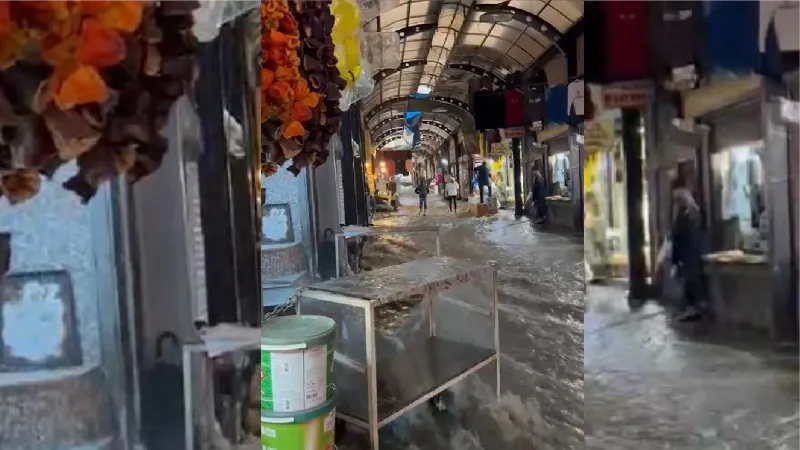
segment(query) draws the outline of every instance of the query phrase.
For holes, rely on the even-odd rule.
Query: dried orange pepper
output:
[[[100,68],[110,67],[117,64],[125,58],[125,44],[123,38],[115,30],[105,27],[102,23],[95,19],[84,20],[76,53],[76,58],[79,64],[88,65]]]
[[[109,96],[109,90],[96,68],[89,66],[79,66],[75,71],[68,75],[56,89],[55,94],[53,99],[58,107],[63,110],[67,110],[79,105],[94,103],[102,103],[108,100]]]
[[[296,121],[291,121],[284,127],[282,133],[283,137],[289,139],[301,136],[305,133],[305,130],[300,122]]]

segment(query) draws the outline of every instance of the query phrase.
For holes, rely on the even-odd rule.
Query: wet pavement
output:
[[[586,448],[607,450],[672,449],[678,450],[721,449],[800,449],[798,438],[798,366],[796,349],[777,350],[752,335],[716,329],[709,323],[674,323],[669,312],[651,303],[637,311],[630,311],[627,305],[625,288],[610,286],[591,286],[586,297],[585,332],[585,393]]]
[[[398,213],[374,220],[376,225],[441,225],[441,254],[475,261],[496,263],[499,271],[500,329],[502,396],[498,402],[495,392],[495,373],[493,366],[454,387],[454,404],[447,413],[434,415],[427,406],[421,406],[381,432],[381,450],[487,450],[584,449],[583,422],[583,243],[575,237],[535,230],[528,219],[515,220],[506,210],[492,218],[463,217],[452,214],[438,196],[430,196],[428,216],[417,215],[414,195],[402,194],[401,204],[415,207],[402,207]],[[417,235],[411,237],[395,236],[381,237],[365,249],[365,266],[382,267],[433,254],[435,250],[434,238]],[[363,435],[350,431],[340,445],[340,450],[364,449]]]

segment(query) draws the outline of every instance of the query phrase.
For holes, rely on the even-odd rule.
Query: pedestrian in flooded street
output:
[[[682,311],[678,319],[683,321],[697,319],[700,315],[700,303],[702,292],[702,272],[703,234],[700,210],[690,190],[684,186],[677,184],[673,186],[673,195],[675,207],[672,225],[672,276],[680,280],[683,286],[683,300]]]
[[[415,191],[419,198],[419,210],[418,214],[426,215],[427,209],[427,198],[429,191],[428,182],[424,179],[422,179],[416,188]]]

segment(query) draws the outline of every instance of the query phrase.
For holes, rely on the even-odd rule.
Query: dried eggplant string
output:
[[[284,20],[284,5],[290,13],[294,26],[292,30],[298,41],[292,41],[293,51],[291,62],[297,64],[298,75],[309,90],[309,95],[318,101],[303,103],[309,108],[291,118],[301,122],[304,135],[287,138],[284,134],[285,122],[274,118],[279,115],[267,110],[262,118],[262,174],[268,176],[274,174],[287,160],[292,162],[288,170],[297,176],[304,167],[315,167],[325,162],[328,156],[327,145],[332,135],[338,132],[341,122],[341,112],[339,108],[340,90],[345,88],[346,84],[336,67],[337,60],[334,55],[334,45],[331,35],[335,19],[330,10],[331,1],[298,1],[262,0],[262,33],[277,22],[264,14],[272,14],[280,8],[279,20]],[[262,92],[270,90],[277,77],[262,76]],[[281,7],[264,8],[268,3],[279,3]],[[264,66],[264,39],[262,35],[262,70]],[[265,98],[262,93],[262,105],[268,104]],[[277,44],[268,41],[267,46]]]
[[[192,11],[200,5],[195,1],[32,1],[0,1],[0,196],[5,196],[13,205],[35,196],[41,184],[41,176],[50,177],[66,162],[77,159],[79,171],[63,185],[87,201],[95,194],[101,183],[118,175],[125,175],[133,182],[157,169],[168,146],[160,134],[173,103],[188,91],[195,76],[196,40],[192,33]]]

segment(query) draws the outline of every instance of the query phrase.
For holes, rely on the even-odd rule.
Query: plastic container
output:
[[[330,318],[319,316],[287,316],[270,319],[261,330],[261,405],[262,415],[277,413],[282,414],[306,411],[319,407],[332,398],[333,392],[332,380],[334,343],[336,332],[336,322]]]
[[[336,396],[332,395],[323,405],[305,412],[290,414],[275,413],[269,414],[262,412],[261,419],[261,444],[263,449],[278,450],[333,450],[335,437]]]

